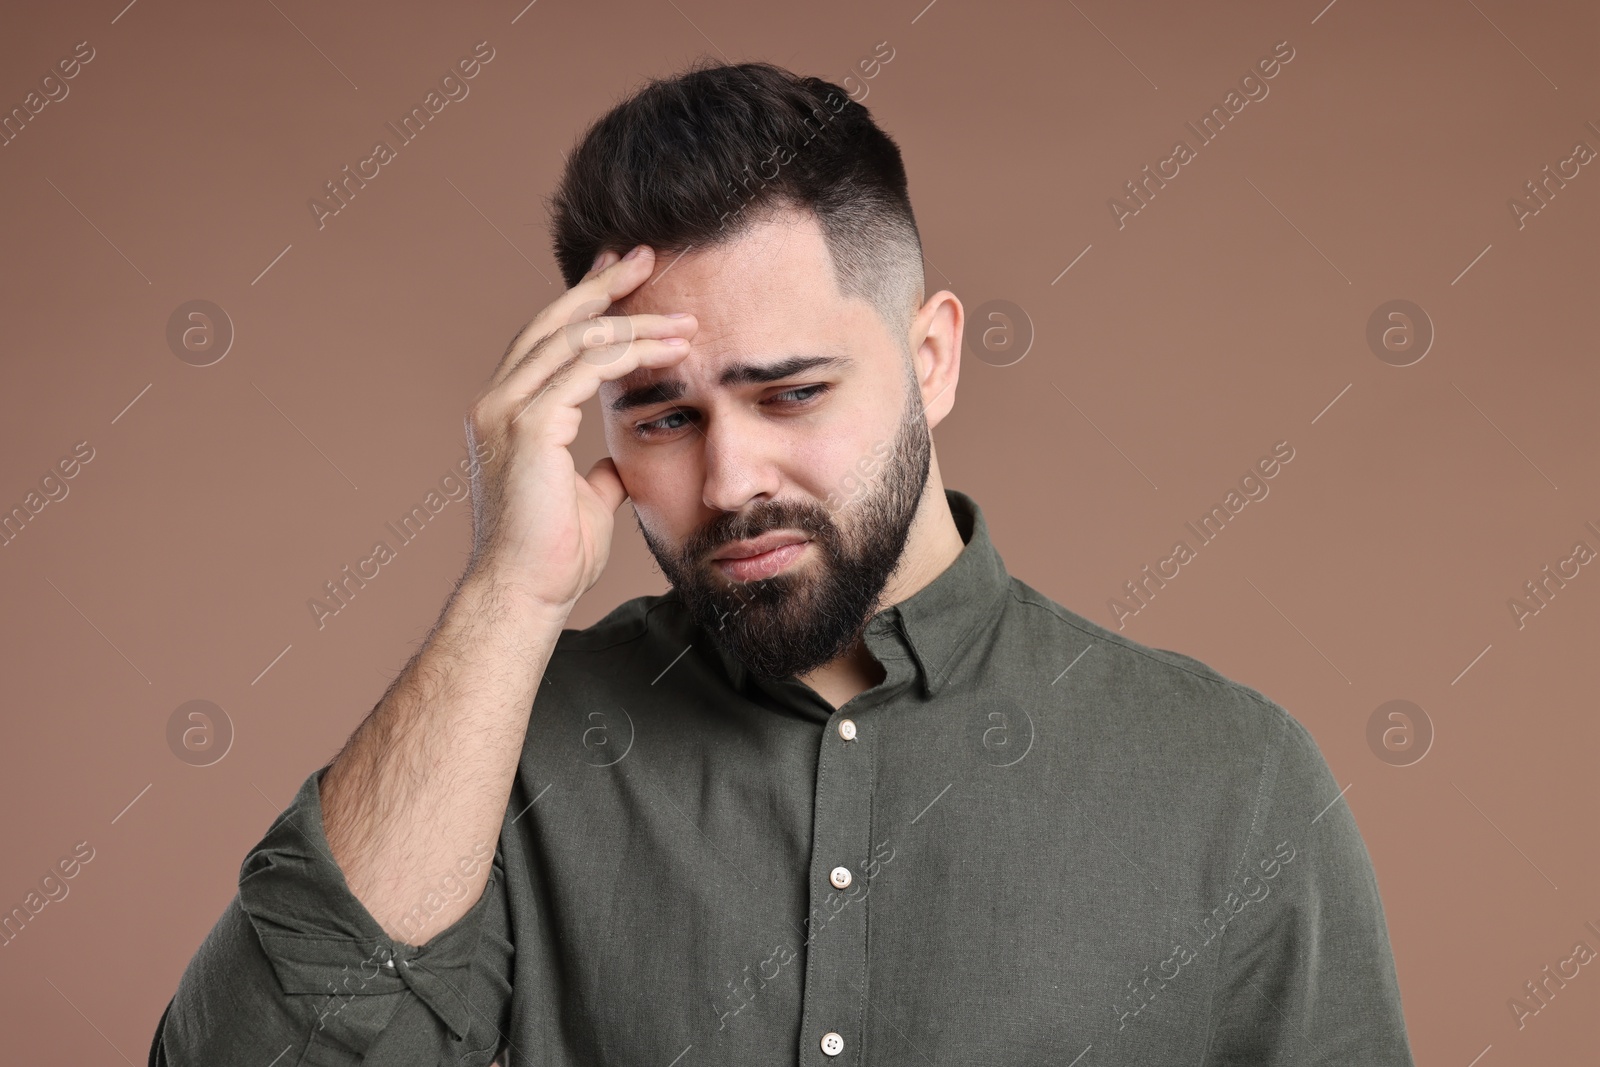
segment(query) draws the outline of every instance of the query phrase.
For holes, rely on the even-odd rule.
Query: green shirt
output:
[[[893,1065],[1412,1065],[1378,885],[1353,817],[1312,736],[1278,704],[1187,656],[1144,646],[1075,614],[1008,574],[972,499],[945,491],[966,547],[930,585],[871,619],[864,642],[887,676],[836,710],[803,682],[753,677],[695,626],[674,592],[629,600],[591,628],[563,630],[533,705],[523,756],[496,847],[463,842],[461,871],[492,862],[489,884],[469,913],[416,948],[389,938],[351,893],[326,848],[315,773],[242,864],[238,893],[190,963],[156,1034],[153,1065],[541,1065]],[[456,888],[452,881],[412,912],[420,925]]]

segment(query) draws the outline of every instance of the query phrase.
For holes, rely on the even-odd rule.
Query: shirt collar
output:
[[[984,628],[993,628],[1011,581],[1000,555],[991,542],[983,512],[969,495],[946,487],[945,498],[964,545],[955,559],[929,583],[905,600],[880,610],[868,623],[864,640],[878,659],[905,658],[908,649],[922,697],[930,698],[954,676],[962,652]],[[750,674],[730,653],[704,634],[736,690],[743,691],[751,685],[776,694],[807,687],[793,678],[771,684]],[[676,591],[669,591],[666,597],[676,599]]]
[[[923,696],[931,697],[952,677],[961,653],[983,628],[994,626],[1011,583],[1003,561],[991,541],[982,511],[973,499],[960,491],[946,488],[945,497],[965,545],[954,561],[927,585],[907,599],[880,612],[876,622],[887,616],[896,621],[917,663]]]

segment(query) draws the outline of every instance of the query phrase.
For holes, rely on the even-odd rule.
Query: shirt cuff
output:
[[[469,912],[418,948],[391,938],[350,890],[324,836],[318,771],[310,776],[241,867],[238,896],[285,994],[323,998],[317,1005],[317,1029],[348,1049],[362,1051],[379,1035],[403,999],[392,995],[408,991],[422,1001],[459,1041],[467,1036],[472,1010],[466,998],[470,969],[479,943],[486,906],[502,874],[498,854],[491,867],[488,886]]]

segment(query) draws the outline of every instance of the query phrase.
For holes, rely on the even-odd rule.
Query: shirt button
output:
[[[820,1043],[822,1051],[830,1057],[839,1055],[843,1051],[844,1041],[840,1034],[831,1031],[823,1035]]]
[[[830,873],[830,882],[835,888],[842,889],[846,888],[852,883],[852,875],[850,871],[847,867],[840,866],[834,868]]]
[[[850,741],[855,739],[857,732],[856,726],[852,719],[845,718],[840,720],[837,726],[838,734],[846,741]]]

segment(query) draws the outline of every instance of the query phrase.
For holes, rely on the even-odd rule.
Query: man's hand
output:
[[[466,418],[469,453],[482,441],[493,447],[491,463],[473,468],[474,547],[467,573],[521,594],[534,606],[564,619],[580,596],[595,584],[608,560],[616,511],[628,496],[610,457],[602,458],[580,478],[570,451],[582,418],[580,405],[597,392],[600,382],[618,379],[640,367],[669,367],[682,359],[699,324],[693,316],[672,317],[649,314],[605,317],[604,312],[650,277],[655,260],[652,250],[640,245],[627,259],[606,251],[583,279],[537,315],[513,341],[489,383],[474,402]]]

